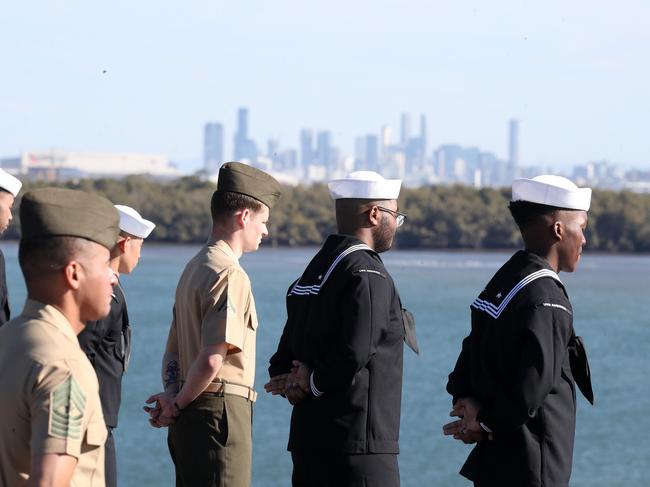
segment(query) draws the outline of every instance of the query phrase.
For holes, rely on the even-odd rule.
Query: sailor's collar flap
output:
[[[498,272],[479,296],[472,304],[471,307],[477,310],[482,311],[494,318],[498,318],[512,300],[527,286],[533,282],[541,278],[550,278],[556,281],[563,287],[562,283],[558,275],[538,257],[539,263],[534,259],[526,266],[518,272],[510,272],[507,268],[512,261],[519,258],[526,258],[531,259],[531,256],[524,253],[518,253]]]

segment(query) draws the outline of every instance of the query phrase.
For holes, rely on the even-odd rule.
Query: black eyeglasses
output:
[[[381,211],[387,212],[388,213],[395,217],[397,227],[399,227],[403,224],[406,217],[407,216],[403,213],[396,211],[391,210],[387,208],[379,206],[376,207]]]

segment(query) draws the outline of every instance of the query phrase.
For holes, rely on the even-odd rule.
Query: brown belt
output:
[[[216,393],[237,395],[238,396],[243,397],[252,402],[255,402],[257,398],[257,392],[252,388],[241,384],[226,382],[212,382],[202,391],[205,393]]]

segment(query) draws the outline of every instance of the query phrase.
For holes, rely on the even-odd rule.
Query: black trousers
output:
[[[106,487],[117,487],[117,475],[115,442],[113,434],[113,428],[109,426],[107,429],[108,432],[105,444],[105,481]]]
[[[292,480],[292,487],[399,487],[400,481],[397,454],[348,454],[324,452],[292,452],[293,469]]]
[[[171,456],[175,466],[177,487],[251,487],[252,447],[252,403],[242,397],[231,395],[219,395],[211,393],[203,393],[184,410],[175,423],[168,428],[168,444]]]

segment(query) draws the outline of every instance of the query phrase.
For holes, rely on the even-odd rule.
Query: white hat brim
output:
[[[592,192],[591,188],[571,188],[563,187],[532,179],[522,179],[514,180],[512,186],[512,201],[525,201],[560,208],[589,211],[590,206]]]

